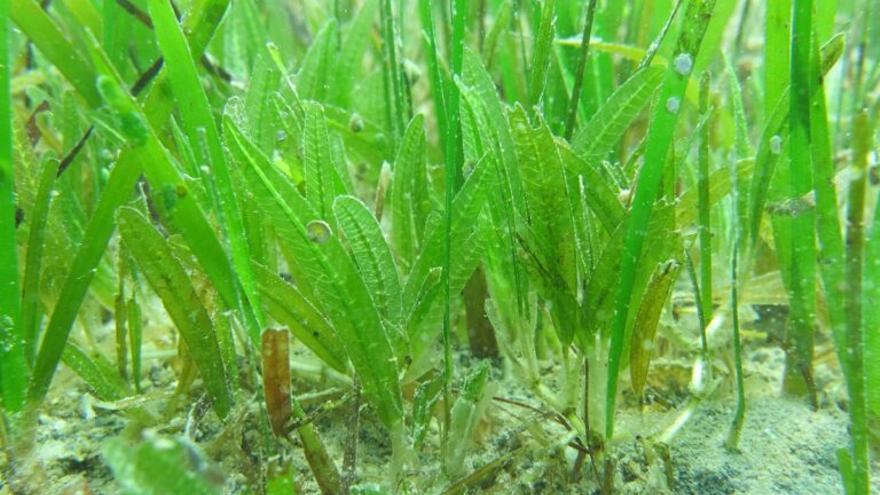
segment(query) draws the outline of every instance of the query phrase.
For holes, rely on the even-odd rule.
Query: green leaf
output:
[[[333,84],[333,92],[331,102],[343,108],[351,108],[352,90],[362,71],[361,63],[367,50],[371,32],[376,16],[378,4],[378,0],[366,0],[361,6],[356,16],[349,25],[343,38],[340,52],[338,56]]]
[[[615,311],[612,328],[609,355],[606,395],[606,437],[610,439],[613,435],[615,406],[617,397],[617,383],[624,347],[631,297],[654,203],[658,196],[664,166],[667,162],[668,153],[673,141],[682,101],[690,75],[689,71],[679,70],[681,66],[673,63],[666,71],[658,105],[654,109],[646,145],[645,162],[640,173],[629,221],[626,227],[626,237],[619,275],[620,280],[615,298]],[[684,27],[677,44],[676,57],[688,57],[692,62],[698,53],[715,5],[715,0],[692,0],[688,4],[683,23]]]
[[[4,2],[0,7],[0,256],[3,260],[0,264],[0,398],[3,406],[11,411],[19,411],[24,404],[28,373],[26,353],[33,343],[32,337],[24,333],[20,314],[22,306],[19,278],[19,267],[16,241],[15,166],[13,160],[13,143],[12,118],[10,44],[9,2]],[[38,220],[45,223],[45,217]],[[14,12],[19,7],[12,7]]]
[[[40,282],[47,223],[51,197],[58,169],[58,162],[54,160],[47,160],[43,165],[38,188],[33,207],[28,216],[30,220],[30,226],[22,287],[22,306],[20,324],[21,328],[20,333],[24,340],[25,352],[26,359],[32,363],[36,348],[39,322]]]
[[[409,267],[414,261],[424,234],[425,221],[431,207],[426,174],[426,145],[423,115],[417,115],[412,119],[405,132],[394,163],[394,173],[391,194],[392,241],[399,260],[404,268]]]
[[[577,259],[573,211],[569,198],[568,182],[556,144],[549,128],[543,122],[534,128],[530,127],[525,110],[518,105],[510,117],[526,200],[527,236],[527,250],[542,283],[544,298],[553,301],[553,313],[557,331],[564,344],[571,343],[574,333],[578,309],[574,297],[577,292]]]
[[[612,186],[608,181],[603,178],[602,172],[596,169],[595,163],[591,163],[576,155],[573,150],[564,143],[558,143],[558,149],[564,164],[569,174],[580,175],[584,177],[585,197],[586,203],[609,233],[614,231],[625,218],[626,212]]]
[[[533,55],[529,71],[530,75],[528,89],[528,111],[532,112],[534,107],[540,103],[547,82],[553,48],[553,41],[555,34],[555,0],[544,0],[540,23],[533,48]]]
[[[336,44],[338,27],[335,21],[331,19],[324,25],[316,35],[305,57],[295,78],[296,86],[300,97],[306,100],[324,101],[327,91],[331,86],[330,77],[335,65],[337,48]]]
[[[480,362],[463,383],[461,393],[452,407],[450,425],[450,436],[457,440],[452,443],[448,454],[447,467],[451,476],[456,477],[463,474],[465,456],[473,445],[475,430],[486,408],[486,392],[490,368],[487,362]]]
[[[226,372],[223,365],[213,323],[194,288],[186,271],[172,253],[166,241],[145,216],[133,208],[123,206],[116,215],[122,240],[152,288],[161,299],[165,308],[178,330],[190,356],[198,369],[218,416],[225,418],[229,411],[231,399]]]
[[[334,202],[333,209],[341,230],[351,250],[352,256],[371,295],[380,315],[392,328],[390,337],[395,341],[402,323],[402,293],[397,268],[380,226],[370,210],[359,200],[351,196],[340,196]],[[400,343],[396,341],[394,346],[399,349]]]
[[[443,266],[445,246],[443,241],[447,233],[440,211],[428,218],[425,230],[425,241],[406,281],[403,294],[404,309],[407,314],[425,314],[418,319],[418,324],[407,327],[414,360],[418,361],[429,348],[437,334],[442,317],[443,303],[436,298],[443,295],[440,290],[431,290],[433,278],[437,276],[435,269]],[[478,162],[455,197],[451,210],[452,216],[448,233],[452,250],[449,281],[450,293],[459,294],[479,261],[482,251],[482,244],[479,239],[478,219],[494,183],[490,170],[491,162],[485,158]]]
[[[209,163],[210,179],[217,190],[217,200],[214,207],[222,220],[221,227],[225,232],[236,276],[248,303],[243,305],[245,311],[252,310],[256,321],[256,327],[249,318],[245,318],[251,339],[256,343],[264,321],[259,298],[250,268],[250,255],[241,214],[232,184],[231,177],[217,127],[206,94],[199,78],[193,58],[170,3],[166,0],[150,0],[150,9],[156,35],[163,53],[173,92],[190,142],[200,163]],[[208,149],[200,146],[202,133]]]
[[[341,372],[345,372],[347,363],[342,345],[339,341],[333,328],[317,307],[300,291],[298,287],[287,282],[264,266],[254,262],[252,266],[257,284],[270,315],[281,324],[286,326],[299,340],[329,366]]]
[[[102,448],[103,456],[111,468],[118,484],[130,495],[158,495],[176,493],[185,493],[189,495],[219,495],[222,491],[207,480],[203,473],[198,472],[198,468],[207,469],[201,464],[208,461],[201,459],[202,455],[195,446],[184,440],[157,437],[146,440],[137,445],[131,445],[120,438],[111,439]]]
[[[320,218],[326,221],[332,221],[331,215],[333,202],[336,196],[346,193],[344,185],[335,165],[335,159],[331,149],[329,132],[323,109],[318,103],[308,103],[304,106],[306,111],[304,141],[305,165],[304,169],[306,197],[311,205],[318,211]]]
[[[338,238],[327,224],[317,218],[308,204],[290,184],[275,172],[269,160],[244,137],[228,117],[224,121],[227,140],[242,169],[244,179],[256,202],[263,211],[293,255],[300,275],[296,283],[307,286],[331,322],[363,384],[365,394],[376,409],[380,419],[389,430],[394,431],[402,422],[402,400],[394,354],[384,327],[365,283],[352,260],[345,252]]]
[[[595,167],[606,158],[652,98],[663,79],[664,70],[660,67],[652,66],[640,70],[628,78],[609,98],[578,132],[572,141],[572,149],[590,165]]]
[[[69,342],[65,349],[62,357],[65,364],[81,378],[100,400],[109,401],[115,401],[128,396],[129,392],[125,383],[115,370],[114,365],[98,354],[90,356],[73,342]]]
[[[654,346],[654,342],[662,310],[668,299],[680,268],[680,264],[673,259],[657,266],[650,280],[643,296],[635,318],[629,349],[630,355],[630,372],[632,387],[636,395],[641,397],[645,384]]]

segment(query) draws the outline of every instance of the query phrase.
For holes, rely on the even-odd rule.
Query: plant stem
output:
[[[732,220],[733,239],[730,271],[731,275],[731,287],[730,291],[733,334],[733,345],[736,379],[737,403],[733,421],[725,445],[727,449],[735,451],[738,447],[739,436],[743,426],[745,414],[745,398],[740,331],[739,325],[738,302],[738,264],[740,244],[740,236],[739,221],[737,217],[738,191],[738,176],[735,164],[731,170]]]
[[[705,325],[712,321],[713,298],[712,293],[712,239],[709,188],[709,138],[710,126],[708,123],[701,127],[699,138],[698,157],[698,193],[700,268],[702,290],[700,304],[703,312]],[[699,111],[702,116],[706,116],[710,112],[709,105],[709,91],[710,77],[708,72],[704,72],[701,77],[700,84]]]

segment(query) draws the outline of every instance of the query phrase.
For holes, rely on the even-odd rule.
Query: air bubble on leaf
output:
[[[287,138],[287,133],[283,130],[278,130],[276,133],[276,141],[281,142],[286,140]]]
[[[670,113],[674,113],[678,111],[680,107],[680,102],[679,98],[673,96],[668,98],[666,102],[666,108]]]
[[[782,150],[782,139],[780,135],[775,135],[771,137],[769,142],[771,154],[772,152],[775,156],[781,154]]]
[[[200,165],[200,170],[203,175],[210,175],[210,168],[206,165],[202,165],[201,167]]]
[[[358,133],[362,131],[364,127],[364,122],[362,118],[357,114],[353,114],[350,119],[349,126],[352,133]]]
[[[307,234],[310,241],[320,244],[324,244],[330,237],[332,232],[329,224],[322,220],[313,220],[307,224]]]
[[[689,53],[680,53],[674,60],[674,67],[676,71],[681,75],[685,76],[690,74],[693,67],[693,59]]]

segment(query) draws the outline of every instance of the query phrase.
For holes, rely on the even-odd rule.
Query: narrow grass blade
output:
[[[870,471],[868,445],[868,435],[866,373],[864,331],[877,331],[863,327],[863,288],[865,284],[864,277],[864,210],[867,185],[867,158],[870,151],[870,126],[867,113],[863,111],[855,116],[854,157],[855,179],[851,182],[847,207],[846,254],[846,290],[847,340],[846,355],[848,362],[845,368],[850,401],[849,407],[852,450],[853,493],[869,493],[869,477]]]
[[[427,63],[431,86],[431,92],[440,138],[441,148],[447,151],[449,145],[447,141],[453,138],[449,130],[447,106],[447,86],[440,66],[437,43],[434,30],[433,3],[429,0],[419,0],[419,11],[424,49],[427,53]]]
[[[113,401],[121,399],[129,395],[128,387],[116,371],[114,365],[102,356],[96,354],[91,356],[71,341],[65,348],[62,358],[65,364],[77,374],[93,392],[98,399],[106,401]]]
[[[784,387],[787,392],[810,397],[813,404],[816,405],[815,386],[812,382],[813,339],[815,311],[815,228],[813,211],[808,209],[791,218],[790,254],[791,258],[789,281],[790,308],[789,323],[785,339],[787,348]],[[793,0],[793,20],[790,43],[791,48],[790,73],[792,89],[790,101],[790,116],[789,125],[790,179],[788,198],[796,200],[812,190],[811,129],[811,93],[809,73],[811,56],[812,0]]]
[[[763,67],[764,89],[764,111],[769,112],[776,108],[789,84],[790,78],[790,50],[788,34],[790,32],[792,0],[779,0],[768,4],[765,18]],[[765,116],[764,123],[768,122],[769,113]]]
[[[641,171],[626,232],[626,238],[619,276],[620,282],[617,289],[609,355],[605,416],[606,420],[606,437],[610,439],[613,435],[617,390],[617,385],[631,293],[653,206],[659,192],[659,188],[668,152],[673,140],[681,103],[689,78],[693,59],[699,51],[702,39],[714,8],[715,0],[692,0],[688,4],[684,19],[684,27],[676,48],[676,57],[686,57],[691,61],[686,70],[681,70],[686,64],[672,64],[667,71],[660,94],[659,104],[655,107],[647,141],[645,163]]]
[[[569,107],[564,136],[568,141],[572,138],[578,112],[581,93],[583,88],[584,74],[589,54],[591,33],[597,4],[597,0],[590,0],[586,7],[586,16],[583,31],[581,37],[581,43],[575,75],[575,80],[569,100]]]
[[[229,170],[217,127],[207,98],[197,72],[193,57],[168,0],[151,0],[149,5],[157,38],[163,53],[170,81],[188,137],[193,145],[196,156],[201,162],[209,164],[210,176],[218,194],[217,212],[221,219],[221,229],[225,232],[230,248],[233,266],[247,301],[246,308],[253,312],[258,327],[247,325],[251,339],[256,342],[264,322],[259,296],[256,289],[250,267],[250,254],[238,202],[232,184]],[[202,131],[207,145],[207,151],[200,146]],[[252,321],[245,317],[246,322]]]
[[[698,235],[700,259],[700,275],[701,299],[698,303],[702,306],[705,323],[711,322],[713,309],[712,262],[712,231],[710,210],[709,179],[710,144],[709,125],[704,125],[699,133],[698,156],[698,179],[697,183],[698,193],[699,226]],[[699,107],[700,114],[706,118],[710,118],[709,99],[709,88],[710,80],[709,73],[705,72],[701,77]]]
[[[141,167],[146,167],[148,177],[157,186],[164,184],[174,190],[181,180],[159,146],[157,138],[148,134],[146,127],[147,120],[155,126],[163,123],[170,114],[172,106],[163,86],[158,81],[146,98],[144,115],[140,113],[134,100],[123,93],[117,79],[116,83],[104,77],[102,85],[107,93],[108,105],[127,122],[122,131],[129,137],[129,146],[122,151],[102,192],[73,261],[58,298],[61,303],[57,305],[49,321],[34,367],[28,391],[29,400],[38,402],[42,400],[48,389],[79,308],[87,292],[105,248],[113,232],[114,211],[128,199],[141,172]],[[205,222],[194,219],[191,202],[183,201],[177,215],[192,227],[190,239],[204,266],[214,281],[218,290],[231,305],[235,302],[234,292],[222,249]],[[187,27],[194,53],[201,53],[226,9],[228,0],[210,0],[200,4],[201,9],[193,12]],[[71,79],[74,75],[64,72],[65,77]],[[74,50],[69,44],[65,49]]]
[[[29,399],[33,401],[41,401],[47,392],[58,363],[61,358],[66,341],[82,302],[85,297],[94,274],[94,270],[103,255],[107,243],[114,230],[114,213],[117,207],[127,201],[140,174],[140,163],[134,159],[117,162],[112,172],[84,234],[84,242],[78,249],[63,285],[56,305],[44,333],[44,337],[34,364],[33,373],[28,393]]]
[[[58,163],[54,159],[44,162],[33,207],[28,217],[31,223],[28,237],[27,250],[22,288],[22,307],[20,324],[21,328],[20,334],[24,340],[26,360],[32,364],[36,350],[39,321],[39,298],[43,248],[45,243],[46,227],[55,179],[58,169]]]
[[[42,53],[68,80],[90,107],[96,108],[102,103],[95,84],[96,77],[93,66],[82,51],[74,47],[58,26],[36,0],[9,0],[10,16],[6,17],[12,20],[39,49]]]
[[[325,99],[327,90],[331,87],[331,77],[333,57],[336,52],[337,28],[336,22],[331,20],[324,25],[316,35],[295,77],[297,91],[301,98],[321,101]]]
[[[539,27],[533,48],[533,54],[529,71],[530,75],[528,89],[527,110],[531,116],[535,106],[539,104],[545,89],[552,55],[552,48],[556,22],[555,15],[555,0],[544,0],[542,7]]]
[[[141,213],[132,208],[124,207],[117,214],[120,233],[124,243],[153,289],[161,299],[166,310],[179,331],[188,352],[200,373],[218,415],[223,418],[228,414],[231,401],[228,383],[212,321],[195,291],[185,270],[171,252],[164,238]]]
[[[746,404],[742,354],[742,345],[739,320],[739,258],[740,254],[742,229],[743,222],[738,218],[740,202],[739,174],[737,168],[732,168],[730,178],[732,184],[731,193],[733,198],[731,210],[732,216],[732,252],[730,264],[730,299],[732,320],[734,363],[736,379],[737,405],[725,445],[727,449],[734,451],[738,450],[739,437],[745,420]]]
[[[371,30],[375,21],[379,4],[379,0],[367,0],[361,6],[357,14],[348,27],[343,38],[336,66],[336,73],[333,83],[333,91],[331,101],[343,108],[350,108],[352,103],[352,91],[361,73],[360,63],[363,59],[370,40]]]
[[[24,405],[28,374],[25,354],[28,340],[21,325],[21,297],[18,268],[18,256],[16,243],[15,206],[15,174],[12,145],[13,141],[11,87],[10,40],[9,1],[0,5],[0,260],[0,313],[0,397],[3,407],[10,411],[19,411]]]
[[[379,0],[381,4],[380,17],[380,28],[382,40],[382,70],[386,111],[390,133],[395,143],[402,135],[404,126],[406,107],[403,84],[404,84],[402,72],[398,60],[398,34],[392,7],[391,0]]]
[[[789,117],[790,103],[790,87],[786,86],[782,92],[770,115],[765,119],[766,123],[763,130],[755,158],[755,169],[751,183],[748,203],[749,247],[754,248],[759,233],[771,180],[776,166],[789,135],[786,123]],[[843,53],[844,43],[842,36],[838,36],[829,41],[821,48],[820,74],[824,77],[836,63]],[[818,171],[821,175],[827,175],[828,171],[823,168]],[[821,207],[819,212],[826,211],[825,207]]]

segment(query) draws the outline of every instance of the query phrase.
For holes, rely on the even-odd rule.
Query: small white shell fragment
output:
[[[673,96],[667,99],[666,104],[666,109],[671,113],[677,112],[680,107],[680,102],[679,98]]]
[[[307,236],[310,241],[320,244],[324,244],[330,237],[331,233],[331,229],[328,223],[322,220],[313,220],[307,224]]]
[[[684,76],[689,75],[693,67],[693,59],[689,53],[679,53],[674,60],[674,65],[675,69],[679,74]]]

